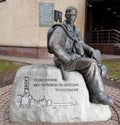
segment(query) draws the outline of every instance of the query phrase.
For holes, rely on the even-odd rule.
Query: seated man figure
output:
[[[48,36],[49,51],[51,51],[54,55],[55,56],[54,60],[57,67],[60,67],[61,64],[66,71],[77,71],[82,74],[85,80],[89,93],[90,97],[90,101],[93,103],[100,103],[105,105],[109,105],[113,104],[113,102],[112,98],[104,94],[104,87],[102,79],[102,74],[104,74],[100,65],[100,58],[95,50],[91,47],[86,44],[82,41],[80,32],[79,31],[74,24],[75,21],[77,16],[77,9],[74,7],[70,6],[66,8],[65,15],[66,19],[63,23],[63,24],[54,26],[54,30],[50,36]]]

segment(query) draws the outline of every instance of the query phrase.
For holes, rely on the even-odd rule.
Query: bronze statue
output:
[[[106,72],[106,67],[101,65],[100,52],[95,50],[91,47],[84,43],[81,37],[81,35],[79,31],[74,24],[75,21],[77,16],[77,9],[74,7],[70,6],[66,8],[65,14],[66,20],[62,23],[64,24],[59,24],[53,25],[53,26],[48,32],[48,51],[53,54],[54,54],[54,58],[55,64],[57,67],[61,68],[64,77],[64,70],[69,71],[77,71],[82,74],[85,80],[87,87],[89,91],[90,99],[90,101],[97,104],[100,103],[105,105],[109,105],[113,104],[113,102],[112,98],[104,94],[104,87],[102,79],[106,74],[107,70]]]

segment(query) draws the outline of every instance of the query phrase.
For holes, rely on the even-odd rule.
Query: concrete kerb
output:
[[[47,59],[42,58],[40,59],[31,58],[21,57],[7,56],[0,55],[0,59],[3,59],[11,61],[23,63],[34,64],[54,64],[53,59],[52,57]],[[115,59],[120,59],[120,56],[118,55],[110,55],[102,54],[101,58],[103,59],[101,60]]]

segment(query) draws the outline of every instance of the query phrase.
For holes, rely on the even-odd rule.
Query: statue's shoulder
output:
[[[59,33],[63,33],[68,31],[65,30],[67,30],[65,26],[62,24],[54,24],[54,25],[50,27],[47,33],[48,40],[54,32]]]
[[[47,45],[48,51],[49,53],[53,53],[49,46],[50,42],[50,39],[53,34],[55,39],[56,38],[57,38],[58,35],[64,37],[65,37],[66,34],[65,31],[66,30],[64,26],[62,25],[64,24],[55,24],[51,27],[50,27],[47,33]]]
[[[61,31],[65,31],[66,33],[67,29],[64,24],[55,24],[49,29],[52,29],[54,32],[54,30]]]

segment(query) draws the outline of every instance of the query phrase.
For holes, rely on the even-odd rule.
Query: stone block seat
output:
[[[31,122],[35,123],[37,122],[58,123],[71,123],[88,122],[101,121],[105,121],[111,118],[111,112],[108,106],[100,104],[94,104],[89,102],[89,94],[84,80],[81,74],[75,71],[71,72],[68,72],[68,80],[66,81],[62,80],[62,77],[60,69],[56,68],[55,66],[49,65],[29,65],[21,67],[18,71],[17,71],[14,82],[13,86],[13,90],[11,98],[10,107],[10,114],[9,114],[11,122]]]

